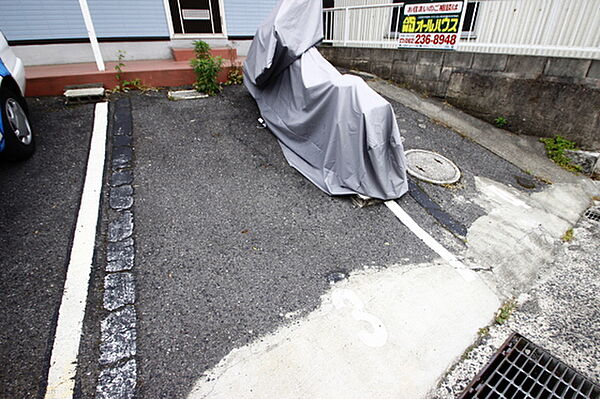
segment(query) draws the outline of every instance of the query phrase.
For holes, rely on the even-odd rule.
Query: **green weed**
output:
[[[191,60],[191,65],[196,75],[196,81],[193,86],[198,91],[213,96],[219,93],[222,89],[217,80],[217,75],[221,69],[222,63],[221,57],[213,57],[210,53],[210,46],[204,41],[199,40],[194,42],[194,49],[196,54],[195,58]]]
[[[564,155],[564,150],[578,150],[577,144],[558,135],[553,138],[539,138],[540,142],[544,143],[548,157],[560,166],[567,170],[574,172],[581,172],[582,168],[578,165],[574,165],[568,157]]]
[[[574,237],[574,232],[572,227],[565,232],[561,238],[563,242],[568,242],[572,241]]]
[[[495,319],[496,323],[501,325],[505,324],[513,312],[516,308],[516,302],[513,298],[512,300],[506,301],[503,305],[499,310],[497,314]]]
[[[122,50],[118,50],[118,59],[117,63],[114,68],[116,72],[115,76],[118,83],[112,91],[115,92],[126,92],[132,90],[136,90],[145,91],[154,90],[154,88],[144,85],[141,79],[126,80],[124,77],[123,67],[125,66],[124,59],[125,61],[126,52]]]
[[[494,122],[498,128],[503,128],[507,126],[508,122],[505,117],[499,116],[494,121]]]

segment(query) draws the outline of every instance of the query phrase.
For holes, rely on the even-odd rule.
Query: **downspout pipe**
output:
[[[92,20],[88,5],[87,0],[79,0],[81,10],[92,49],[97,67],[99,71],[105,71],[105,66],[103,58],[100,49],[95,30]]]

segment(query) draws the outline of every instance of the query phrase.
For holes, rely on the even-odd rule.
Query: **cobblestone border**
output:
[[[132,236],[134,227],[133,196],[133,159],[131,102],[127,97],[114,102],[113,122],[110,136],[112,153],[109,183],[110,188],[109,199],[109,218],[104,285],[103,308],[109,313],[101,321],[101,334],[99,364],[100,370],[96,391],[96,399],[130,399],[135,397],[137,379],[136,348],[135,276],[132,272],[134,266],[135,250],[134,240]]]

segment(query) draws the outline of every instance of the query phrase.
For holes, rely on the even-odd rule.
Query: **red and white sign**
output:
[[[457,34],[450,34],[437,33],[433,34],[399,34],[399,46],[402,47],[418,48],[441,49],[445,49],[449,50],[454,49],[457,43]]]

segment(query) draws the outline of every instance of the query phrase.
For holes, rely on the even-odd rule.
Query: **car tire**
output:
[[[20,95],[7,88],[2,88],[0,92],[0,111],[2,119],[3,131],[5,142],[5,146],[4,150],[0,155],[5,159],[13,161],[23,160],[29,158],[35,150],[35,142],[28,116],[28,109],[25,99]]]

